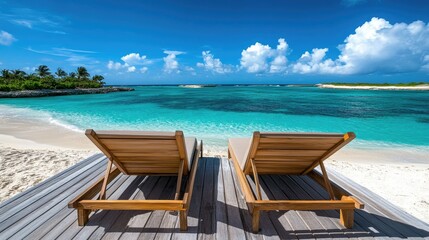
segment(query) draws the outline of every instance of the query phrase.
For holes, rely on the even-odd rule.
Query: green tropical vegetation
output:
[[[40,65],[31,75],[21,70],[11,70],[5,69],[1,70],[0,81],[0,91],[34,90],[47,89],[65,89],[88,88],[100,88],[105,84],[103,81],[104,77],[100,75],[91,76],[87,69],[84,67],[78,67],[75,72],[68,73],[59,67],[53,75],[47,65]]]
[[[409,86],[413,86],[428,85],[429,83],[429,82],[417,82],[399,83],[344,83],[335,82],[331,83],[324,83],[327,84],[338,86],[402,86],[400,87]]]

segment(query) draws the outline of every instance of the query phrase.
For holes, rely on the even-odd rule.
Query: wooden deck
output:
[[[300,239],[333,238],[429,238],[429,226],[397,208],[390,203],[344,177],[329,171],[332,182],[346,189],[365,203],[365,209],[356,211],[354,229],[344,229],[338,223],[339,212],[335,211],[276,211],[261,213],[261,231],[258,235],[251,232],[251,217],[248,212],[230,162],[224,158],[204,158],[200,160],[188,219],[189,228],[188,232],[179,232],[177,213],[165,211],[98,211],[91,214],[88,224],[84,227],[78,227],[76,210],[67,208],[69,201],[103,174],[106,164],[106,158],[100,154],[89,158],[47,180],[0,204],[0,239],[148,239],[277,239],[296,238]],[[112,199],[172,199],[174,195],[176,177],[167,177],[125,176],[121,175],[108,186],[107,196]],[[328,198],[327,193],[316,183],[308,177],[286,176],[262,176],[263,198],[280,199],[317,199]]]

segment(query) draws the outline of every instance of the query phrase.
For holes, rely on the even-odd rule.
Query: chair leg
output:
[[[181,210],[183,211],[179,211],[180,228],[181,231],[187,231],[188,227],[187,222],[187,215],[186,210]]]
[[[340,224],[349,229],[353,227],[354,221],[354,210],[352,209],[340,209]]]
[[[91,211],[87,209],[77,209],[78,221],[78,225],[80,226],[84,226],[88,221],[89,215]]]
[[[105,175],[103,182],[102,187],[100,191],[99,199],[102,200],[106,199],[106,192],[108,181],[112,166],[113,162],[113,161],[109,159],[108,161],[108,165],[106,170]]]
[[[255,209],[253,209],[252,218],[252,230],[254,233],[258,233],[259,231],[260,215],[260,211]]]
[[[203,142],[201,139],[200,144],[201,145],[200,152],[200,157],[203,158]]]
[[[179,197],[180,193],[181,185],[183,174],[184,165],[184,161],[183,158],[180,162],[178,174],[177,184],[176,187],[176,191],[174,200],[177,200]]]

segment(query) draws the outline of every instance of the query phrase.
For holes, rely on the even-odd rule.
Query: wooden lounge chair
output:
[[[185,138],[182,131],[170,132],[115,131],[95,131],[91,129],[87,129],[85,134],[108,158],[107,168],[104,176],[68,204],[69,208],[76,208],[78,216],[78,225],[82,226],[86,224],[91,210],[105,209],[106,210],[174,210],[179,211],[180,227],[181,230],[187,230],[187,213],[189,209],[195,176],[200,153],[202,158],[202,141],[197,147],[197,140],[194,138]],[[174,200],[106,200],[106,188],[109,183],[121,173],[129,175],[156,175],[160,176],[177,175],[178,177]],[[185,192],[181,194],[182,177],[185,175],[189,175]],[[93,198],[99,193],[97,200]]]
[[[259,219],[260,211],[275,210],[323,210],[340,209],[340,223],[348,228],[352,228],[354,220],[354,208],[362,209],[364,205],[354,198],[350,196],[343,190],[335,186],[331,185],[323,163],[326,159],[336,152],[355,138],[355,134],[351,132],[344,134],[310,134],[288,133],[266,133],[254,132],[253,138],[237,138],[229,139],[228,156],[233,162],[243,194],[253,218],[252,223],[252,229],[255,233],[259,231]],[[308,175],[314,179],[326,189],[330,196],[330,200],[270,200],[262,199],[261,191],[258,176],[262,174],[275,174]],[[255,194],[253,193],[247,180],[246,175],[252,174],[256,185]],[[322,174],[314,170],[315,166],[320,166]]]

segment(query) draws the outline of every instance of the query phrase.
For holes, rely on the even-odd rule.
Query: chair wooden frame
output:
[[[128,170],[117,158],[113,152],[100,141],[96,132],[89,128],[85,133],[90,140],[105,154],[108,159],[107,168],[104,176],[79,195],[69,202],[68,207],[77,209],[78,221],[78,226],[84,226],[87,222],[91,211],[102,209],[107,210],[167,210],[179,212],[180,230],[187,230],[187,216],[192,195],[193,189],[199,158],[202,157],[202,140],[197,146],[194,153],[191,167],[188,172],[187,158],[184,137],[182,131],[176,131],[174,136],[152,135],[145,134],[144,136],[134,134],[130,135],[112,135],[113,138],[145,139],[149,141],[154,139],[159,140],[175,140],[177,144],[177,148],[179,153],[178,159],[180,159],[179,167],[177,169],[177,174],[153,173],[153,172],[146,174],[142,173],[136,175],[153,175],[162,176],[177,175],[178,177],[174,200],[106,200],[106,193],[107,185],[121,173],[130,175]],[[182,176],[189,175],[186,187],[181,199],[181,194]],[[93,198],[98,195],[98,199]],[[162,145],[158,146],[161,150]]]
[[[354,221],[354,209],[363,209],[365,205],[357,199],[349,195],[346,191],[339,187],[331,184],[323,162],[325,160],[355,138],[355,134],[351,132],[344,134],[310,134],[288,133],[266,133],[254,132],[253,137],[243,170],[240,166],[238,159],[230,143],[228,147],[228,158],[232,161],[245,199],[252,217],[252,232],[259,232],[259,221],[260,211],[279,210],[340,210],[340,223],[347,228],[352,228]],[[255,156],[257,156],[258,148],[261,138],[271,137],[271,141],[276,141],[275,138],[282,138],[286,137],[291,139],[298,138],[305,142],[305,139],[324,138],[340,138],[340,140],[327,150],[319,157],[301,171],[292,174],[307,175],[313,179],[327,191],[330,197],[329,200],[263,200],[259,180],[258,163],[265,161],[262,159],[255,160]],[[256,188],[256,194],[254,194],[245,175],[253,175]],[[282,172],[282,170],[277,168],[271,172],[264,170],[264,174],[288,174]],[[317,165],[321,167],[322,173],[314,170]],[[276,153],[282,154],[281,150]]]

